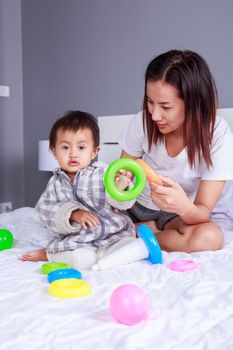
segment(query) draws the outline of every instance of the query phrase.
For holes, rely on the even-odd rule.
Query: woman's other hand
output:
[[[180,185],[176,182],[170,178],[166,177],[161,177],[165,186],[161,186],[154,183],[150,183],[151,191],[151,198],[154,204],[159,208],[164,211],[181,215],[185,209],[189,200],[186,194]]]

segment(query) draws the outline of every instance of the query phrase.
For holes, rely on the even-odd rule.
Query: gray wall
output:
[[[45,185],[49,174],[37,171],[37,148],[38,140],[47,138],[51,126],[55,119],[68,109],[79,109],[88,111],[96,115],[134,113],[140,109],[143,91],[143,79],[146,66],[155,55],[172,48],[195,50],[205,57],[209,64],[215,78],[218,87],[221,107],[233,107],[232,83],[233,69],[233,47],[232,43],[233,27],[232,15],[233,11],[233,0],[160,0],[22,0],[22,30],[24,113],[25,186],[25,205],[33,206]]]
[[[13,207],[16,208],[25,205],[24,194],[25,196],[24,185],[24,164],[23,141],[23,117],[22,74],[22,51],[21,28],[21,0],[0,0],[0,85],[5,85],[10,86],[10,97],[0,97],[0,202],[13,202]]]

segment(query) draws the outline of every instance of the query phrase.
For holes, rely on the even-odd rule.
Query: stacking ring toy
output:
[[[151,263],[154,264],[162,264],[163,260],[162,256],[162,252],[158,242],[150,228],[146,225],[144,224],[140,224],[137,228],[137,233],[138,237],[142,239],[144,242],[148,250],[149,254],[148,258]]]
[[[197,263],[191,260],[175,260],[168,265],[168,266],[171,270],[179,272],[189,271],[190,270],[197,269],[199,267]]]
[[[156,173],[144,160],[140,159],[136,159],[136,160],[142,167],[145,172],[147,180],[150,182],[153,182],[157,184],[162,186],[163,184],[162,180],[158,174],[156,174]]]
[[[71,268],[71,265],[67,264],[68,263],[58,262],[48,262],[50,263],[46,263],[41,266],[41,270],[42,274],[48,275],[51,272],[56,270],[63,269]]]
[[[104,179],[104,183],[106,190],[111,197],[119,201],[129,201],[137,197],[143,191],[146,184],[146,178],[145,173],[141,166],[134,160],[130,158],[121,158],[111,163],[108,168],[105,174]],[[115,174],[121,169],[128,169],[135,174],[135,184],[133,188],[127,191],[123,191],[117,188],[115,181]]]
[[[89,284],[85,281],[77,279],[70,278],[68,279],[63,279],[57,280],[51,283],[50,284],[48,288],[49,293],[53,296],[64,299],[78,297],[86,296],[91,293],[91,288]]]
[[[48,277],[48,282],[50,283],[56,280],[71,278],[81,279],[82,278],[81,273],[77,270],[70,268],[62,268],[64,269],[55,270],[49,273],[47,279]]]

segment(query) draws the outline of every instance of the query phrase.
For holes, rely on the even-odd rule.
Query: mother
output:
[[[153,59],[148,66],[145,77],[145,92],[143,106],[143,111],[136,115],[120,140],[120,144],[123,150],[121,157],[142,158],[157,172],[162,175],[164,186],[160,186],[152,183],[147,185],[144,191],[138,198],[136,203],[129,213],[134,222],[144,222],[150,226],[155,234],[162,248],[167,251],[183,251],[188,252],[220,249],[223,244],[223,228],[233,229],[233,180],[233,164],[232,154],[233,148],[233,136],[226,122],[216,115],[217,99],[217,93],[214,81],[206,61],[197,53],[190,51],[171,50]]]

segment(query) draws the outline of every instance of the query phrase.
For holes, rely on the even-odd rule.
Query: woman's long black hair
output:
[[[191,167],[195,165],[197,160],[200,161],[202,157],[209,168],[212,164],[210,150],[214,131],[217,103],[217,92],[214,80],[206,62],[200,55],[192,51],[186,50],[187,51],[171,50],[154,58],[148,65],[145,76],[145,92],[143,104],[143,125],[148,137],[149,145],[149,152],[153,144],[163,140],[164,136],[159,130],[156,124],[152,119],[148,109],[147,100],[147,81],[151,82],[162,81],[171,85],[177,89],[179,96],[184,102],[185,111],[184,130],[184,144],[187,150],[188,160]]]

